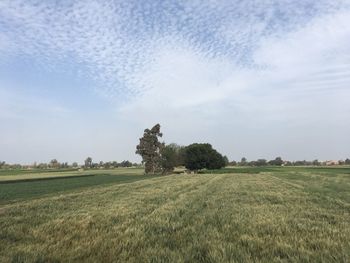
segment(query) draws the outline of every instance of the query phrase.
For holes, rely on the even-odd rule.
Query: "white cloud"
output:
[[[0,2],[0,16],[5,26],[11,27],[0,34],[0,39],[9,39],[14,51],[2,50],[6,53],[25,54],[42,60],[42,67],[49,67],[53,61],[73,59],[87,66],[90,71],[85,74],[96,81],[96,92],[110,98],[133,97],[138,95],[148,88],[139,72],[152,65],[161,48],[165,53],[164,45],[170,47],[170,51],[181,49],[204,59],[222,57],[237,64],[247,64],[261,40],[274,34],[279,39],[285,37],[285,32],[293,31],[297,27],[304,26],[311,19],[318,16],[343,10],[347,6],[345,1],[306,1],[302,3],[287,0],[281,1],[241,2],[224,1],[212,2],[181,2],[166,1],[160,6],[148,1],[141,4],[131,2],[97,1],[93,0],[61,3],[56,5],[48,2],[36,2],[16,0]],[[285,61],[294,57],[283,54]],[[275,63],[271,58],[269,65]],[[333,30],[333,25],[328,26]],[[342,27],[347,26],[343,22]],[[315,30],[309,29],[315,34]]]
[[[159,121],[164,125],[175,141],[186,143],[199,138],[217,143],[226,153],[231,152],[226,140],[233,138],[232,133],[217,139],[217,126],[222,125],[235,134],[240,142],[252,140],[238,130],[262,129],[266,135],[256,134],[257,138],[266,140],[266,146],[274,140],[273,130],[279,130],[283,133],[289,134],[285,127],[304,130],[322,140],[329,138],[328,132],[318,130],[322,120],[349,132],[349,124],[340,121],[349,115],[350,107],[347,101],[350,96],[350,29],[350,5],[348,1],[315,1],[311,0],[299,1],[286,0],[246,1],[163,1],[158,4],[152,1],[135,2],[131,1],[79,1],[54,4],[46,1],[35,2],[18,0],[0,2],[0,23],[5,29],[0,31],[0,63],[11,56],[20,57],[28,56],[38,61],[43,69],[55,71],[57,61],[70,60],[87,68],[82,74],[95,83],[95,92],[117,103],[117,113],[120,119],[134,121],[140,127],[149,126]],[[292,140],[288,147],[295,147],[296,142]],[[2,107],[2,114],[11,114]],[[8,104],[11,99],[2,99]],[[338,151],[343,153],[347,151],[343,148]],[[51,105],[41,104],[43,108]]]

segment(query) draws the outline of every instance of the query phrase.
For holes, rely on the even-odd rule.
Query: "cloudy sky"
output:
[[[260,158],[270,159],[279,156],[285,159],[339,159],[350,157],[350,0],[245,0],[178,1],[174,0],[86,0],[82,1],[26,0],[0,0],[0,160],[25,163],[48,161],[53,158],[63,161],[82,161],[89,155],[95,160],[141,160],[135,154],[135,147],[144,129],[160,122],[165,141],[186,145],[193,142],[208,142],[231,159],[237,160],[244,156],[250,160]]]

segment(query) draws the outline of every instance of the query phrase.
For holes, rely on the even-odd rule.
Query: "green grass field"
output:
[[[142,169],[125,171],[125,169],[121,169],[119,170],[112,170],[108,171],[104,170],[90,171],[86,171],[79,173],[51,173],[49,177],[46,173],[35,174],[31,174],[27,176],[15,176],[9,180],[0,180],[0,204],[12,203],[31,199],[46,196],[50,196],[67,193],[74,191],[81,191],[85,188],[93,187],[93,188],[105,186],[111,184],[128,183],[150,178],[150,176],[142,175]]]
[[[87,171],[85,176],[12,182],[0,184],[0,262],[223,262],[350,262],[350,168],[261,168],[229,168],[208,174],[175,175],[152,177],[143,176],[140,170]],[[32,179],[40,175],[30,174]]]

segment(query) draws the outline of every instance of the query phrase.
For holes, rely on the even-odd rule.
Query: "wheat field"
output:
[[[41,195],[27,200],[8,201],[0,205],[0,262],[350,262],[350,174],[345,171],[324,172],[315,170],[295,169],[283,170],[281,168],[274,171],[262,170],[257,173],[237,173],[173,175],[150,178],[146,177],[141,180],[125,183],[112,183]]]

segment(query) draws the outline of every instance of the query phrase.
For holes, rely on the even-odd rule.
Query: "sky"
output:
[[[44,0],[0,0],[0,159],[10,163],[48,162],[54,158],[62,162],[82,162],[89,155],[96,161],[124,160],[141,161],[134,151],[144,129],[160,123],[164,142],[185,145],[196,142],[207,142],[231,160],[281,157],[290,160],[334,160],[350,158],[350,0],[245,0],[209,0],[205,1],[143,0],[114,1],[110,0]]]

